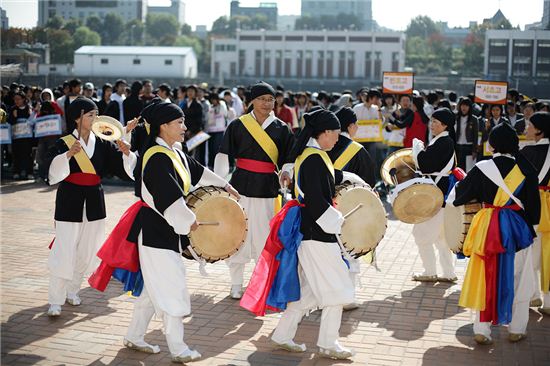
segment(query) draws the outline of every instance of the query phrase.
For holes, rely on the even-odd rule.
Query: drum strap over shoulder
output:
[[[544,164],[540,171],[538,175],[538,180],[539,184],[542,183],[543,180],[546,175],[550,169],[550,145],[548,145],[548,148]]]
[[[506,195],[514,201],[519,206],[523,209],[524,207],[522,202],[514,195],[509,187],[510,184],[514,191],[522,184],[525,178],[521,172],[517,164],[513,168],[512,170],[504,180],[498,168],[493,160],[487,160],[478,163],[476,165],[484,175],[496,185],[499,187],[497,194],[494,199],[494,205],[500,206],[505,205],[507,200]]]
[[[83,173],[93,174],[97,174],[93,165],[90,159],[84,150],[85,149],[81,149],[78,153],[73,156],[82,172]],[[67,135],[61,138],[70,150],[74,143],[78,140],[72,135]]]
[[[164,153],[170,158],[177,173],[183,181],[183,190],[185,195],[187,195],[190,189],[191,185],[191,178],[184,165],[181,159],[180,159],[175,151],[159,145],[157,145],[148,149],[144,155],[143,159],[142,168],[142,174],[148,161],[154,154],[159,153]]]
[[[305,159],[310,156],[316,154],[320,155],[332,176],[335,177],[334,167],[332,162],[330,158],[326,152],[320,149],[312,147],[307,147],[302,153],[296,160],[295,165],[295,197],[304,197],[303,193],[299,187],[299,171],[302,164]]]
[[[242,123],[247,130],[253,138],[267,155],[273,163],[277,167],[279,152],[276,144],[263,128],[259,124],[250,113],[244,115],[239,118]]]
[[[362,145],[354,141],[351,141],[346,148],[342,153],[336,160],[334,163],[334,168],[339,170],[343,170],[355,155],[361,150],[362,146]]]

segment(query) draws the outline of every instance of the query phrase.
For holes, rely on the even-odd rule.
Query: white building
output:
[[[67,21],[71,18],[75,18],[83,20],[91,15],[96,15],[103,19],[109,13],[115,13],[121,16],[125,22],[135,19],[145,20],[147,9],[147,0],[50,0],[40,0],[38,3],[38,26],[44,26],[52,16],[58,15]]]
[[[509,80],[514,79],[537,78],[543,78],[550,79],[550,31],[538,30],[530,30],[526,31],[514,30],[487,30],[485,40],[484,63],[484,72],[485,76],[492,79]]]
[[[235,39],[212,39],[211,66],[211,78],[251,77],[317,79],[362,79],[366,81],[381,81],[383,71],[402,71],[405,63],[405,34],[401,32],[328,31],[291,31],[285,32],[265,31],[239,31]]]
[[[74,64],[74,71],[76,75],[106,77],[123,77],[127,78],[138,77],[144,77],[197,78],[197,57],[192,47],[148,47],[126,46],[84,46],[75,51]]]

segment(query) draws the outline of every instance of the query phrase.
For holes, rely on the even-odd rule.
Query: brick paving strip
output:
[[[527,340],[514,345],[507,341],[507,330],[503,327],[494,330],[495,345],[486,347],[475,346],[472,337],[472,313],[457,306],[460,284],[420,284],[409,280],[411,274],[421,268],[409,225],[390,220],[387,232],[378,249],[378,270],[363,265],[361,277],[362,285],[357,297],[361,305],[360,309],[344,314],[340,332],[342,344],[354,348],[357,354],[349,362],[335,362],[318,358],[315,354],[320,312],[314,312],[301,323],[295,341],[307,343],[308,352],[299,355],[273,350],[268,338],[279,320],[277,313],[256,319],[228,297],[229,279],[227,267],[222,263],[208,265],[209,277],[201,277],[196,263],[186,260],[189,289],[192,295],[192,316],[185,318],[185,341],[202,353],[204,359],[192,365],[345,365],[550,365],[550,319],[531,309]],[[53,213],[55,188],[23,182],[1,186],[1,359],[1,365],[170,365],[170,358],[159,319],[152,320],[146,340],[161,347],[161,354],[149,355],[125,349],[121,343],[132,313],[132,299],[122,293],[119,283],[111,282],[104,294],[85,286],[81,291],[82,305],[78,307],[64,306],[62,316],[52,321],[46,316],[48,275],[46,264],[49,244],[53,236]],[[111,230],[122,213],[134,200],[130,188],[106,186],[107,230]],[[466,261],[458,261],[459,280],[463,279]],[[249,264],[246,275],[248,279],[253,267]]]

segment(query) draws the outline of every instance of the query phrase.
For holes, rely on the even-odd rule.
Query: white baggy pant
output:
[[[542,252],[541,233],[537,232],[537,236],[534,240],[532,247],[533,261],[533,265],[535,276],[535,289],[533,299],[537,299],[542,297],[542,307],[546,308],[550,308],[550,292],[541,292],[541,274],[540,272],[541,268]]]
[[[184,262],[181,254],[170,250],[150,247],[142,245],[142,234],[137,237],[141,268],[144,282],[144,287],[142,292],[135,302],[133,316],[129,326],[126,338],[132,342],[140,343],[144,341],[144,337],[149,323],[155,313],[163,320],[164,330],[168,346],[172,356],[177,356],[190,349],[184,341],[184,333],[183,316],[189,315],[191,304],[186,282],[186,271]]]
[[[269,223],[274,214],[274,198],[254,198],[242,196],[238,203],[243,207],[248,219],[248,231],[245,241],[239,250],[232,256],[225,261],[229,267],[231,280],[232,285],[243,285],[244,279],[243,280],[245,265],[252,260],[257,261],[265,245],[270,230]]]
[[[529,317],[529,303],[535,290],[535,283],[533,265],[533,257],[532,253],[533,245],[521,250],[515,254],[514,267],[514,296],[512,310],[512,318],[508,328],[509,333],[520,334],[525,334]],[[480,322],[480,313],[476,312],[473,328],[474,334],[480,334],[490,339],[491,337],[491,322]]]
[[[85,275],[95,269],[99,264],[99,259],[95,256],[103,241],[105,233],[105,219],[91,221],[87,221],[86,216],[86,212],[84,211],[82,222],[74,222],[56,221],[55,226],[56,237],[49,255],[48,264],[50,275],[48,298],[49,304],[63,305],[68,295],[76,295],[80,289],[82,281]]]
[[[278,343],[286,343],[293,340],[299,323],[307,311],[318,307],[322,308],[321,322],[317,344],[319,347],[332,349],[336,347],[340,328],[343,305],[352,302],[354,297],[354,286],[351,280],[348,269],[340,254],[340,249],[337,243],[328,243],[309,240],[302,242],[298,250],[299,266],[299,274],[301,290],[299,301],[289,303],[280,320],[272,336],[272,340]]]
[[[418,248],[419,253],[424,269],[424,275],[431,276],[437,275],[436,255],[435,253],[434,244],[438,251],[440,264],[443,278],[455,278],[455,257],[445,241],[443,215],[444,211],[442,208],[434,217],[427,221],[419,224],[414,224],[412,233]]]

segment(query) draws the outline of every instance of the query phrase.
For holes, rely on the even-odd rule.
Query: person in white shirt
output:
[[[212,93],[209,98],[210,100],[210,107],[208,111],[208,118],[205,130],[210,135],[210,139],[208,141],[208,166],[213,168],[215,157],[223,140],[223,135],[227,126],[228,116],[228,110],[224,101],[220,101],[219,97],[216,93]]]

